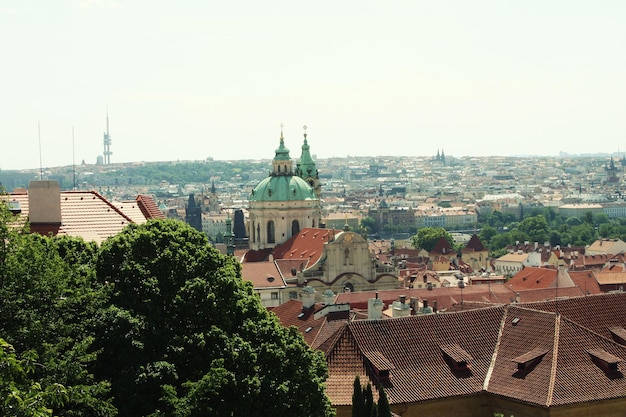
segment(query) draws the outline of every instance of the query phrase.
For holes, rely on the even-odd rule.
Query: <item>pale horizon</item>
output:
[[[197,1],[178,3],[155,1],[61,0],[53,2],[21,2],[0,0],[0,26],[3,79],[0,170],[31,169],[95,163],[102,150],[108,110],[113,163],[216,159],[221,160],[272,159],[282,129],[293,159],[299,156],[306,124],[311,153],[321,158],[356,156],[433,156],[442,149],[447,156],[557,156],[561,153],[620,155],[626,148],[626,77],[626,3],[615,1],[592,3],[581,1],[520,2],[444,0],[437,2],[399,0],[393,2],[355,1],[303,3],[283,0],[266,3]]]

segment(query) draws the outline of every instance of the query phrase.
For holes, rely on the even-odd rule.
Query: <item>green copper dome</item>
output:
[[[312,200],[317,198],[311,186],[306,181],[299,177],[294,175],[271,175],[260,182],[252,191],[249,200],[258,202],[265,201],[291,201]]]

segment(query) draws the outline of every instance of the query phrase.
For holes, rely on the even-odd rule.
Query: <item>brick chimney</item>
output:
[[[37,224],[60,225],[62,222],[60,194],[60,187],[58,181],[47,181],[41,180],[39,181],[30,181],[28,189],[29,213],[29,222],[32,224]]]

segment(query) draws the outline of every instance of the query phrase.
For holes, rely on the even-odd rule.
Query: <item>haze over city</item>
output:
[[[626,127],[622,121],[626,110],[626,3],[619,1],[590,2],[580,1],[394,1],[240,2],[192,1],[180,3],[153,1],[62,0],[53,2],[21,2],[0,0],[0,53],[3,58],[0,136],[3,145],[0,170],[32,168],[45,167],[95,162],[102,151],[108,110],[112,143],[111,162],[217,159],[271,158],[283,123],[286,145],[296,157],[302,142],[302,125],[307,125],[311,152],[321,158],[354,155],[434,155],[439,149],[452,156],[584,154],[626,152]]]

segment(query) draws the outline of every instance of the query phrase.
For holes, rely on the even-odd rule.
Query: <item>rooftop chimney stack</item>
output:
[[[368,301],[368,319],[373,320],[377,320],[382,319],[383,304],[382,300],[378,298],[378,293],[376,293],[376,298],[370,298]]]
[[[301,295],[303,306],[303,308],[307,309],[313,307],[315,303],[315,289],[309,286],[305,286],[301,291]]]
[[[49,224],[60,225],[62,222],[60,192],[60,187],[58,181],[42,180],[37,181],[30,181],[28,189],[29,213],[29,222],[32,224]]]

